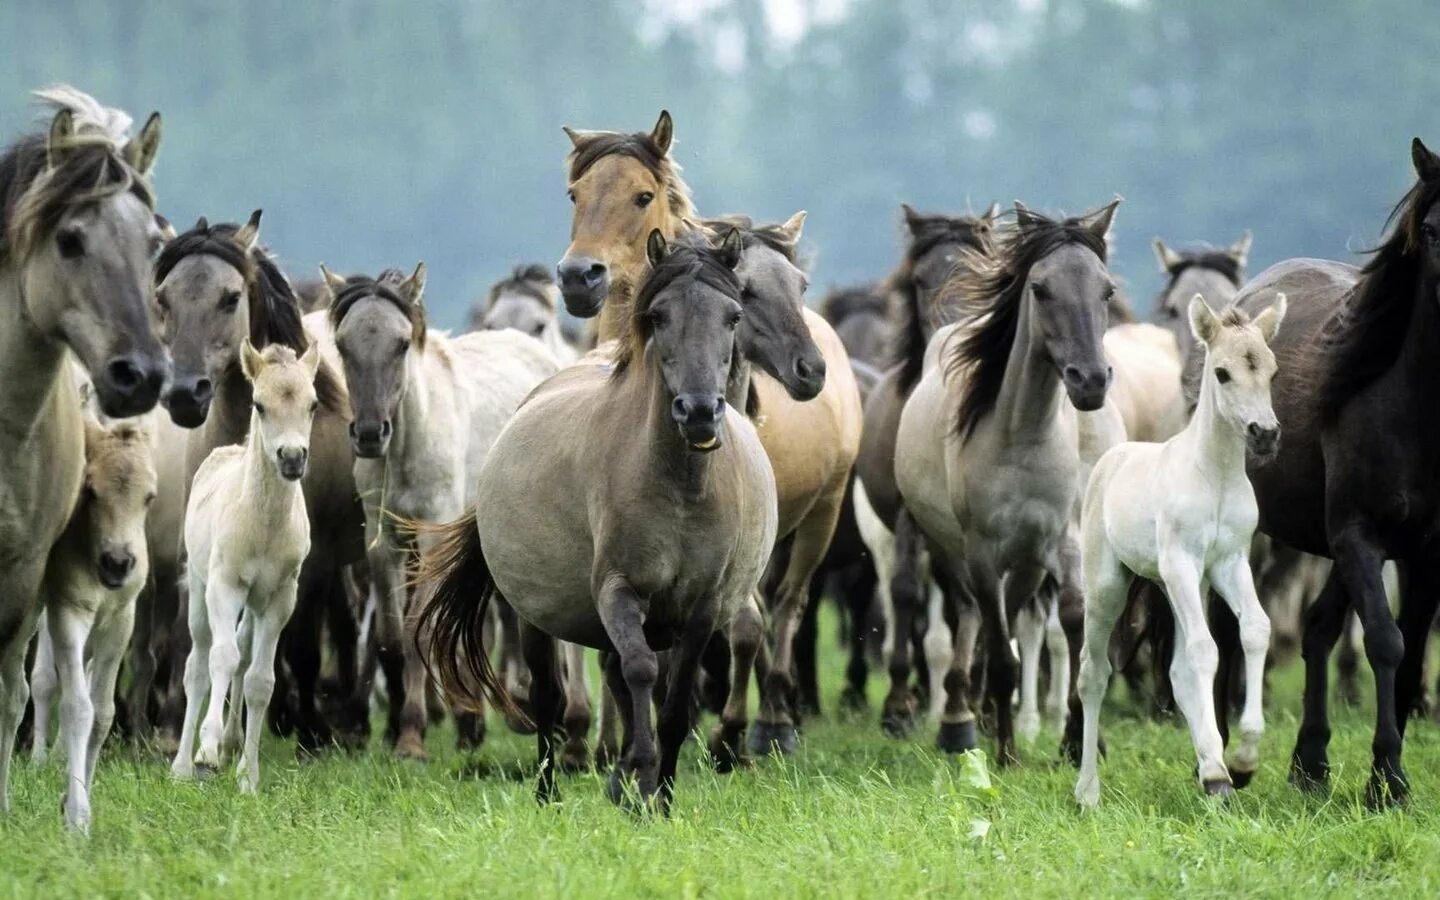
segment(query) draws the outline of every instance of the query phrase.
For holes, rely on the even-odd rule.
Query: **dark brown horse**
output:
[[[1440,597],[1440,500],[1436,463],[1440,456],[1440,422],[1432,408],[1440,388],[1440,194],[1440,158],[1415,138],[1411,149],[1418,180],[1391,214],[1396,226],[1363,269],[1335,262],[1301,259],[1282,262],[1258,276],[1240,293],[1236,304],[1253,314],[1279,290],[1291,297],[1291,315],[1274,346],[1281,372],[1274,385],[1274,402],[1283,431],[1280,452],[1271,464],[1251,467],[1263,532],[1297,549],[1334,559],[1332,574],[1306,619],[1303,642],[1306,676],[1304,714],[1292,760],[1292,779],[1304,787],[1324,787],[1328,778],[1327,658],[1351,607],[1364,625],[1366,653],[1376,682],[1376,723],[1367,800],[1376,805],[1404,802],[1409,786],[1400,761],[1406,717],[1419,690],[1428,631]],[[1402,599],[1398,624],[1392,617],[1381,577],[1382,564],[1392,558],[1401,569]]]

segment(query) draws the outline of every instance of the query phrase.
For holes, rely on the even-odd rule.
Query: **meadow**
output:
[[[1080,814],[1071,799],[1075,771],[1056,758],[1057,736],[1050,725],[1016,770],[997,771],[982,753],[950,759],[932,749],[933,728],[906,742],[883,737],[874,716],[834,713],[843,659],[832,644],[823,655],[830,714],[806,723],[800,753],[727,777],[711,772],[693,743],[685,752],[671,818],[633,819],[610,805],[595,774],[564,778],[561,802],[541,809],[532,796],[533,739],[510,734],[495,720],[477,758],[457,756],[449,727],[431,729],[429,764],[402,763],[382,751],[299,762],[289,744],[273,738],[264,746],[260,795],[238,796],[229,770],[210,782],[174,784],[162,759],[119,745],[111,746],[97,776],[95,819],[89,840],[65,834],[57,811],[63,772],[17,759],[10,817],[0,819],[0,897],[368,897],[372,896],[769,897],[953,896],[976,891],[988,897],[1163,896],[1349,897],[1434,896],[1440,891],[1440,822],[1435,813],[1440,734],[1431,722],[1413,723],[1405,748],[1414,788],[1407,811],[1371,814],[1362,803],[1372,719],[1369,707],[1336,711],[1333,792],[1327,797],[1304,796],[1286,783],[1286,766],[1298,718],[1299,666],[1275,674],[1261,769],[1253,785],[1229,803],[1206,800],[1192,780],[1193,754],[1179,722],[1151,722],[1137,716],[1119,689],[1107,705],[1103,800],[1098,812]],[[872,709],[883,686],[872,677]]]

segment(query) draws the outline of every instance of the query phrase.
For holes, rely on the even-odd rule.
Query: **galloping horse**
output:
[[[1329,778],[1327,687],[1329,654],[1352,607],[1359,615],[1376,687],[1376,724],[1367,799],[1374,805],[1405,802],[1410,788],[1400,761],[1406,719],[1421,686],[1423,658],[1440,591],[1440,548],[1434,540],[1440,524],[1440,493],[1434,477],[1435,460],[1440,457],[1440,422],[1431,411],[1440,388],[1440,300],[1440,158],[1416,138],[1411,147],[1417,181],[1391,214],[1397,226],[1362,269],[1331,261],[1302,259],[1283,261],[1260,274],[1236,297],[1236,306],[1255,315],[1278,290],[1291,300],[1285,327],[1272,346],[1280,368],[1274,387],[1275,409],[1285,436],[1273,462],[1248,468],[1258,498],[1260,531],[1298,550],[1334,559],[1331,575],[1306,620],[1303,641],[1306,675],[1304,712],[1292,761],[1292,778],[1304,787],[1323,787]],[[1385,560],[1396,560],[1402,577],[1399,624],[1392,617],[1381,573]]]
[[[160,142],[160,117],[154,113],[136,137],[126,139],[130,118],[73,89],[61,87],[39,93],[56,111],[47,133],[23,137],[0,156],[0,480],[0,545],[7,549],[0,557],[0,812],[8,811],[8,775],[17,731],[26,703],[25,655],[43,601],[42,583],[48,559],[79,498],[85,466],[83,417],[79,389],[70,370],[70,359],[78,359],[93,383],[101,412],[118,418],[138,415],[154,408],[170,365],[154,331],[149,302],[151,259],[161,240],[148,179]]]
[[[750,736],[752,749],[762,752],[775,745],[786,751],[795,746],[793,640],[809,594],[809,584],[830,542],[860,439],[860,405],[857,387],[840,340],[822,317],[806,309],[804,318],[822,358],[796,360],[798,380],[815,386],[799,396],[757,372],[752,385],[763,413],[756,425],[774,471],[779,501],[780,536],[795,535],[788,566],[770,602],[773,664],[761,691],[761,710]],[[652,132],[627,134],[566,129],[573,146],[569,161],[569,192],[575,206],[571,243],[557,269],[566,307],[573,315],[598,318],[598,339],[603,342],[622,335],[633,287],[646,272],[645,236],[654,229],[671,241],[694,216],[688,189],[669,154],[674,128],[668,112],[662,112]],[[805,216],[798,214],[778,229],[779,245],[795,246]]]
[[[971,259],[956,269],[946,289],[966,310],[961,322],[936,332],[926,353],[924,373],[903,409],[896,438],[895,475],[907,509],[946,571],[958,580],[953,594],[977,605],[986,636],[987,690],[994,706],[999,762],[1015,762],[1011,701],[1017,666],[1009,635],[1012,618],[1035,603],[1043,585],[1060,587],[1060,617],[1070,643],[1072,671],[1078,659],[1084,604],[1079,589],[1079,561],[1072,519],[1079,498],[1082,463],[1081,428],[1076,413],[1101,409],[1111,375],[1101,343],[1114,286],[1106,267],[1106,238],[1118,200],[1087,216],[1054,221],[1016,204],[1014,227],[1001,233],[992,259]],[[973,632],[956,629],[952,662],[945,679],[946,700],[938,740],[941,749],[953,752],[975,747],[975,718],[968,705]]]
[[[164,338],[175,359],[175,375],[164,402],[174,423],[189,429],[185,484],[215,447],[244,443],[251,417],[252,387],[240,368],[240,345],[247,337],[257,349],[279,343],[302,355],[310,345],[293,288],[260,241],[260,213],[258,209],[244,225],[211,224],[204,218],[166,245],[157,262],[155,295],[164,327]],[[329,745],[332,731],[317,706],[322,618],[329,611],[343,696],[354,694],[356,642],[352,620],[348,631],[336,630],[334,611],[348,609],[340,575],[341,567],[363,561],[364,516],[353,479],[348,403],[340,379],[330,365],[322,362],[315,384],[321,405],[312,427],[308,474],[303,484],[313,543],[301,574],[298,605],[286,628],[282,649],[297,691],[296,732],[300,748],[311,752]],[[287,690],[281,689],[273,708],[276,713],[288,712]],[[368,734],[368,721],[346,723],[352,728]]]
[[[621,803],[632,777],[641,803],[668,807],[680,746],[690,729],[693,686],[701,654],[716,630],[725,628],[754,592],[776,535],[777,505],[773,476],[754,429],[731,402],[735,377],[745,378],[736,334],[743,318],[740,282],[733,271],[741,256],[741,236],[733,231],[718,250],[686,245],[671,248],[656,229],[647,243],[651,274],[640,283],[614,365],[573,366],[538,390],[513,418],[481,470],[472,514],[442,528],[437,546],[425,556],[421,579],[434,592],[421,618],[443,686],[452,697],[509,702],[485,654],[480,630],[490,597],[503,594],[519,614],[537,722],[541,801],[555,796],[553,735],[560,709],[555,638],[607,651],[606,678],[625,718],[627,752],[610,776],[608,796]],[[660,717],[658,751],[650,712],[659,671],[658,650],[674,649]]]

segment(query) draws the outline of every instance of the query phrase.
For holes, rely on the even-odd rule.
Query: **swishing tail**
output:
[[[485,698],[509,717],[528,722],[493,669],[482,636],[487,609],[496,590],[478,535],[476,513],[472,511],[453,522],[438,525],[410,523],[415,533],[433,538],[430,546],[420,557],[410,580],[426,599],[416,621],[415,640],[429,677],[437,683],[452,706],[465,711],[480,711]],[[428,636],[428,648],[421,646],[422,636]]]

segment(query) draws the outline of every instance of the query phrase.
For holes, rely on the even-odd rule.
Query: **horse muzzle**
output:
[[[1248,456],[1254,461],[1262,464],[1270,461],[1277,455],[1279,446],[1281,430],[1278,425],[1267,427],[1251,422],[1246,428],[1246,447]]]
[[[1098,410],[1103,406],[1112,375],[1111,367],[1084,369],[1070,364],[1064,368],[1061,374],[1067,394],[1073,406],[1081,412],[1090,412]]]
[[[126,418],[144,414],[156,406],[169,375],[170,367],[167,357],[132,353],[112,357],[99,374],[93,377],[96,396],[102,412],[110,418]]]
[[[135,568],[136,560],[133,554],[126,552],[117,553],[108,550],[101,553],[97,561],[97,576],[102,585],[108,589],[114,590],[123,586]]]
[[[806,402],[815,398],[823,391],[826,383],[826,363],[823,357],[817,355],[812,359],[801,358],[796,360],[792,378],[786,380],[785,385],[791,398],[799,402]]]
[[[349,427],[352,449],[356,457],[364,459],[376,459],[385,456],[388,451],[388,445],[393,432],[393,426],[389,419],[378,421],[352,422]]]
[[[724,396],[705,397],[698,395],[681,395],[676,397],[672,406],[672,416],[677,424],[688,447],[693,451],[708,452],[716,450],[722,445],[722,428],[725,410]]]
[[[604,263],[590,257],[567,257],[557,265],[557,275],[563,300],[567,310],[570,314],[579,318],[592,318],[599,313],[608,295],[610,280],[608,268]]]
[[[287,448],[277,451],[277,465],[279,473],[283,479],[294,482],[302,480],[306,473],[308,461],[308,449],[303,448]]]
[[[213,397],[213,387],[210,379],[203,377],[177,379],[163,396],[161,402],[168,412],[171,419],[177,426],[188,429],[197,428],[204,424],[208,416],[208,409]]]

